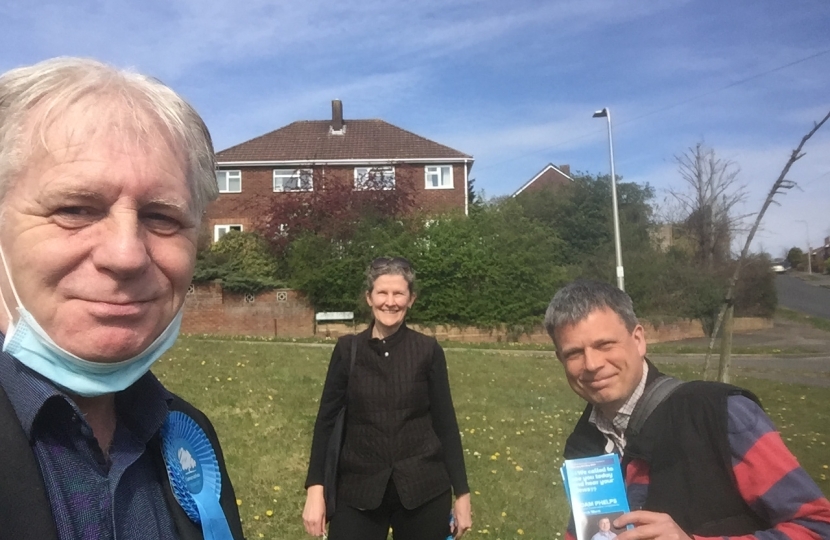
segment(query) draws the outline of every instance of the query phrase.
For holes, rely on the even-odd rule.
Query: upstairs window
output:
[[[216,177],[219,190],[220,193],[241,193],[241,170],[220,170],[216,172]]]
[[[354,190],[390,190],[395,188],[395,171],[394,167],[356,167],[354,170]]]
[[[313,191],[313,173],[312,169],[273,169],[273,192],[282,192]]]
[[[244,227],[240,224],[225,224],[221,225],[214,225],[214,242],[218,242],[224,235],[231,231],[237,231],[242,232]]]
[[[454,187],[453,180],[453,168],[449,165],[442,165],[440,166],[429,166],[425,167],[426,189],[451,189]]]

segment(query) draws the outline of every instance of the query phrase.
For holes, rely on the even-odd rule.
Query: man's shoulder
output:
[[[667,401],[671,401],[698,402],[702,403],[708,401],[726,405],[725,400],[731,396],[743,396],[760,405],[760,401],[757,396],[748,390],[734,385],[713,381],[693,380],[686,382],[677,388]]]

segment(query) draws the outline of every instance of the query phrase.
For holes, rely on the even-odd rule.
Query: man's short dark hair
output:
[[[565,286],[556,292],[547,309],[544,324],[548,333],[556,344],[555,333],[558,329],[578,323],[586,318],[595,310],[607,308],[616,313],[622,320],[629,332],[632,332],[639,323],[634,311],[632,299],[623,291],[614,286],[607,283],[593,280],[577,280]]]

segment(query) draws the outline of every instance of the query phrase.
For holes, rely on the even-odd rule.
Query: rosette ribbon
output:
[[[190,519],[201,526],[204,540],[233,540],[227,520],[220,503],[221,483],[221,476],[217,458],[209,440],[204,432],[192,418],[179,411],[169,412],[161,431],[163,457],[174,496]]]

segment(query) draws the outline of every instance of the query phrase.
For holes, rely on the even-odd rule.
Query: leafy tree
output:
[[[788,252],[786,258],[790,263],[793,268],[800,268],[801,264],[806,264],[806,257],[804,253],[800,248],[796,247],[792,247]]]
[[[315,168],[312,173],[313,190],[284,193],[279,197],[270,198],[262,209],[262,201],[251,202],[260,217],[256,227],[278,252],[282,251],[295,239],[311,233],[331,240],[346,241],[353,235],[361,222],[366,219],[396,219],[411,213],[415,204],[414,195],[418,178],[423,182],[422,174],[418,176],[416,169],[397,166],[394,177],[384,173],[382,169],[370,170],[360,181],[360,189],[355,189],[355,181],[350,171],[334,169]]]
[[[600,176],[577,173],[569,185],[551,188],[531,193],[524,192],[515,199],[524,209],[525,215],[544,224],[563,241],[563,257],[567,264],[580,265],[585,261],[585,257],[600,254],[610,253],[613,261],[613,222],[611,189],[608,175]],[[618,182],[618,202],[624,263],[628,252],[650,243],[650,229],[652,221],[652,210],[649,204],[654,195],[651,186]],[[613,265],[610,271],[614,275]]]

